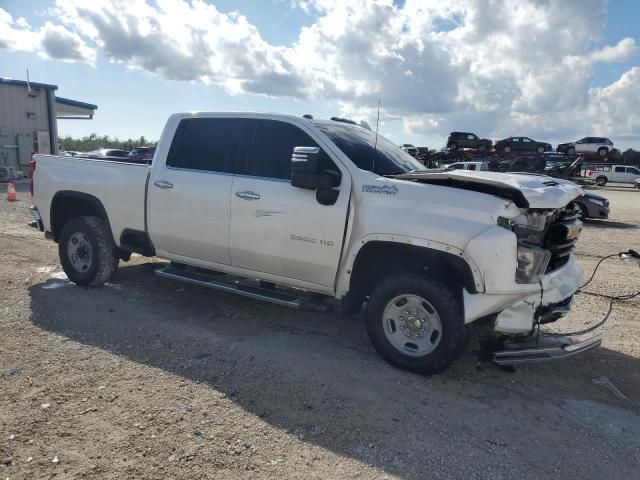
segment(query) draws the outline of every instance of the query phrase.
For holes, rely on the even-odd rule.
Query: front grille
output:
[[[558,269],[563,266],[569,261],[571,253],[573,252],[577,238],[575,234],[576,229],[580,230],[582,225],[578,219],[576,210],[574,205],[570,204],[564,209],[559,211],[555,219],[550,225],[544,240],[544,247],[551,252],[551,257],[545,273],[549,273]]]

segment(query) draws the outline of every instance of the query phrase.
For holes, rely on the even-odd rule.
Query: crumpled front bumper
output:
[[[463,294],[465,311],[465,323],[469,323],[479,318],[496,315],[494,329],[498,332],[508,335],[517,335],[528,334],[533,330],[536,320],[537,309],[564,304],[578,290],[582,277],[582,268],[577,264],[572,256],[568,263],[559,269],[544,276],[541,283],[524,285],[514,283],[510,291],[503,291],[499,293],[486,293],[470,294],[464,290]]]
[[[543,331],[540,336],[532,335],[528,343],[519,343],[505,344],[503,349],[493,352],[493,362],[502,365],[514,365],[528,363],[537,363],[547,361],[565,359],[584,352],[588,351],[601,345],[602,341],[602,332],[589,335],[579,336],[547,336]]]

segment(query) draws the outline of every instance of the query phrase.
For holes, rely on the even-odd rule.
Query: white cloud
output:
[[[25,19],[21,17],[15,20],[6,10],[0,8],[0,49],[4,49],[36,53],[45,58],[53,58],[65,61],[79,61],[91,63],[95,60],[95,51],[87,45],[83,39],[76,33],[61,25],[55,25],[48,21],[41,29],[33,29]]]
[[[633,136],[634,112],[617,103],[623,94],[639,96],[636,70],[630,70],[608,88],[592,89],[594,63],[627,61],[639,51],[634,38],[624,38],[616,44],[600,46],[606,14],[606,0],[460,0],[449,2],[437,0],[407,0],[400,6],[391,0],[289,0],[315,18],[311,24],[301,29],[296,41],[287,47],[266,42],[257,27],[239,12],[225,13],[203,0],[84,0],[57,0],[49,22],[35,30],[23,19],[16,20],[0,8],[0,48],[30,51],[49,57],[94,62],[96,52],[105,59],[149,72],[162,78],[222,86],[231,94],[245,93],[333,101],[344,111],[374,123],[378,98],[382,102],[381,120],[402,119],[406,130],[434,137],[455,129],[471,129],[483,136],[526,134],[556,140],[591,133],[596,128],[611,131],[618,127]],[[608,112],[607,101],[616,105],[616,117]],[[281,2],[277,8],[287,8],[288,2]]]
[[[589,58],[594,62],[605,62],[609,63],[626,61],[639,50],[634,39],[629,37],[627,37],[619,41],[619,43],[613,46],[606,46],[600,49],[592,51],[589,55]]]

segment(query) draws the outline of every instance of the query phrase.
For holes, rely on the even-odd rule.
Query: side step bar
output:
[[[245,297],[268,302],[296,309],[307,309],[312,310],[325,311],[329,309],[329,305],[314,301],[309,295],[299,296],[273,289],[269,289],[247,284],[239,280],[234,280],[226,277],[226,275],[215,276],[187,269],[177,268],[174,266],[167,266],[155,269],[155,273],[160,276],[229,293],[234,293]]]

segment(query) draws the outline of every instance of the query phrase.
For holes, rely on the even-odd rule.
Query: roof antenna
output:
[[[374,172],[375,166],[375,159],[377,155],[377,151],[378,129],[379,125],[380,107],[380,98],[378,101],[377,114],[376,129],[375,133],[374,154],[372,164],[372,172]]]

